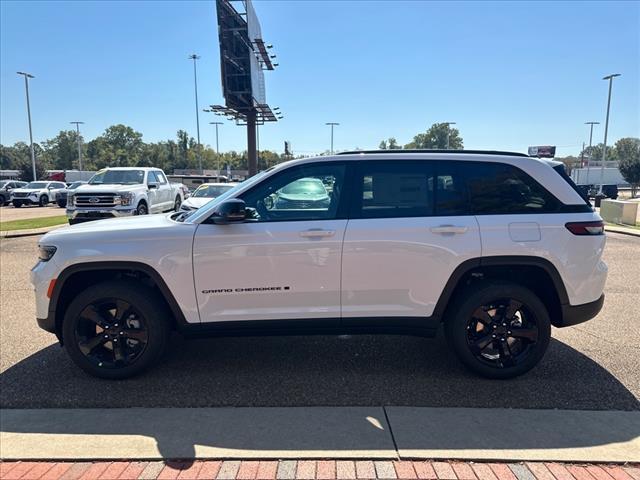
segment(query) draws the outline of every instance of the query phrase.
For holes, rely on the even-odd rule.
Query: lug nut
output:
[[[492,338],[496,338],[496,335],[492,335]]]
[[[124,335],[124,332],[120,331],[122,332],[119,332],[119,335]]]
[[[108,335],[104,335],[104,338],[108,338]]]

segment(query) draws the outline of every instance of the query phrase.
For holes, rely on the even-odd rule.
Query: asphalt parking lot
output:
[[[176,335],[162,364],[141,377],[124,381],[99,380],[88,376],[75,367],[52,336],[36,327],[33,293],[28,280],[29,270],[35,261],[37,237],[2,239],[0,260],[0,405],[5,408],[84,407],[146,407],[371,405],[585,409],[594,410],[640,410],[640,371],[640,323],[638,316],[640,293],[640,238],[609,233],[605,256],[610,269],[604,309],[596,319],[575,327],[553,331],[553,339],[544,361],[531,372],[515,380],[491,381],[478,378],[466,372],[448,350],[443,338],[427,339],[399,336],[224,338],[186,341]]]

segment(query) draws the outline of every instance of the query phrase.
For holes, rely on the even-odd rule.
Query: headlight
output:
[[[50,260],[54,255],[57,249],[55,246],[46,246],[40,245],[38,246],[39,250],[39,259],[44,262],[46,262]]]
[[[125,206],[127,206],[132,205],[135,198],[135,194],[132,192],[122,192],[119,197],[120,199],[120,205]]]

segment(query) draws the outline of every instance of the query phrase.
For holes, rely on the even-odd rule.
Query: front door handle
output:
[[[446,225],[441,225],[436,227],[432,227],[430,230],[431,232],[439,234],[462,234],[467,232],[468,227],[464,226]]]
[[[310,238],[319,238],[330,237],[335,235],[335,230],[326,230],[317,228],[319,229],[311,229],[299,232],[301,237]]]

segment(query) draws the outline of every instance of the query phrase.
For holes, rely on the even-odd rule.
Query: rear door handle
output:
[[[441,225],[436,227],[432,227],[430,230],[431,232],[439,234],[462,234],[467,232],[468,227],[464,226],[446,225]]]
[[[317,228],[319,229],[311,229],[299,232],[301,237],[310,238],[319,238],[330,237],[335,235],[335,230],[326,230]]]

